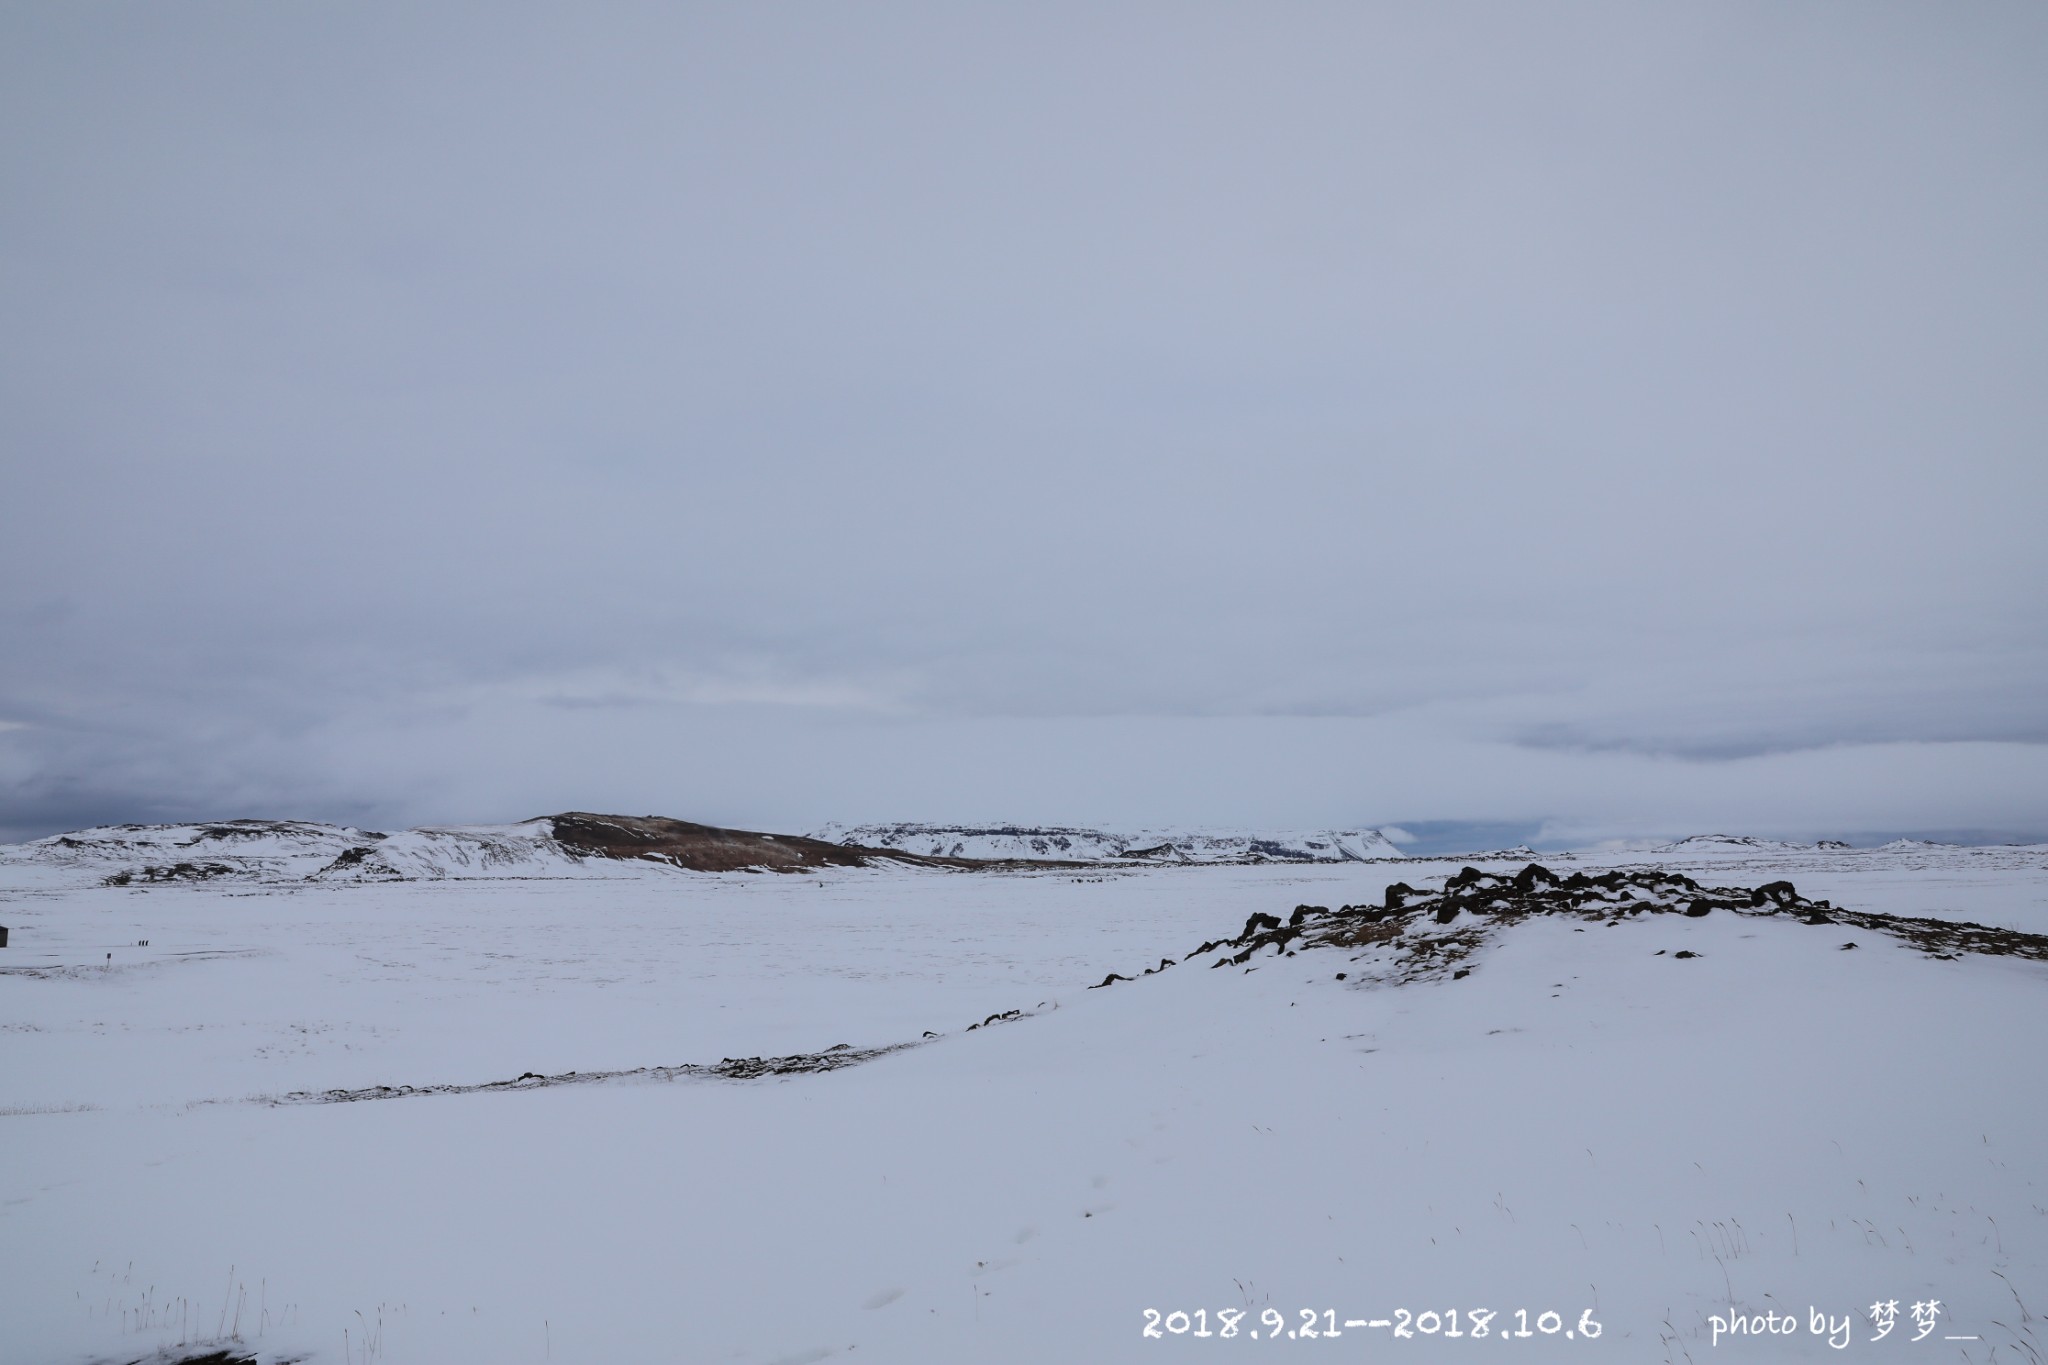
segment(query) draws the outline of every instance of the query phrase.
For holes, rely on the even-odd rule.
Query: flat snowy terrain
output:
[[[1952,951],[1850,921],[1857,911],[2048,933],[2048,849],[1821,850],[1720,841],[1541,862],[1560,873],[1646,863],[1745,890],[1785,878],[1846,917],[1667,908],[1636,914],[1307,919],[1311,933],[1233,957],[1253,916],[1382,903],[1392,882],[1434,891],[1461,862],[946,870],[895,865],[772,876],[553,859],[538,834],[408,836],[386,861],[437,880],[310,880],[351,844],[310,825],[227,872],[109,886],[106,850],[0,858],[0,1350],[4,1365],[131,1361],[219,1340],[266,1359],[372,1362],[1148,1362],[1288,1359],[2037,1361],[2048,1346],[2048,964],[2016,951]],[[1895,1300],[1898,1319],[1881,1341],[1869,1306]],[[478,1087],[380,1098],[376,1088]]]

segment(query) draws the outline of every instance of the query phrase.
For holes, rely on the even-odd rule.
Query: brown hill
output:
[[[573,812],[552,816],[553,838],[571,851],[586,856],[657,861],[696,871],[759,870],[797,872],[826,867],[860,867],[885,862],[975,870],[999,865],[982,860],[925,856],[894,850],[843,845],[805,837],[728,829],[657,816],[634,817]]]

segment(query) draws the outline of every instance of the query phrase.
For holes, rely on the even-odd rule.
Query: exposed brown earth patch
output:
[[[552,817],[552,837],[568,851],[579,856],[662,862],[688,870],[714,872],[749,870],[800,872],[829,867],[865,867],[881,862],[970,870],[1017,865],[1013,862],[923,855],[888,849],[843,845],[805,837],[728,829],[657,816],[634,817],[572,812]],[[1033,862],[1032,867],[1062,866],[1055,863]]]

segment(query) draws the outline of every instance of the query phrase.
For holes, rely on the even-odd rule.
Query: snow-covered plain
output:
[[[1794,1360],[1891,1355],[1918,1361],[2030,1361],[2048,1336],[2048,965],[2000,955],[1938,960],[1878,932],[1735,915],[1647,916],[1611,927],[1529,919],[1483,944],[1463,977],[1370,985],[1341,950],[1317,949],[1212,971],[1194,965],[1090,990],[1300,905],[1377,904],[1388,883],[1437,884],[1457,861],[973,871],[888,867],[799,875],[704,874],[605,862],[539,875],[352,883],[304,879],[335,856],[323,843],[291,862],[194,883],[104,885],[106,858],[0,858],[0,1260],[0,1363],[123,1362],[226,1337],[269,1359],[384,1361],[1102,1362],[1246,1359]],[[1729,844],[1552,861],[1558,869],[1647,860],[1733,887],[1784,878],[1843,907],[2048,932],[2048,849],[1821,850]],[[809,1052],[918,1043],[829,1074],[652,1078],[347,1103],[266,1102],[295,1092],[472,1083]],[[1718,1337],[1712,1320],[1791,1313],[1791,1335]],[[1307,1309],[1342,1335],[1273,1339],[1267,1309],[1297,1332]],[[1867,1306],[1896,1299],[1900,1324],[1875,1344]],[[1209,1337],[1164,1331],[1203,1309]],[[1923,1341],[1909,1307],[1943,1304]]]

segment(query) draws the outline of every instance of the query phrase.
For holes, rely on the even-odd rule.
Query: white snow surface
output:
[[[1176,863],[1339,862],[1401,857],[1401,849],[1376,830],[1284,831],[1255,832],[1165,827],[1122,833],[1086,828],[1020,825],[936,825],[903,823],[856,825],[829,824],[813,832],[812,837],[835,843],[897,850],[933,856],[1044,861],[1112,861],[1136,858]]]
[[[1474,953],[1467,978],[1373,985],[1335,949],[1089,987],[1238,932],[1250,914],[1378,901],[1387,883],[1436,884],[1457,861],[942,871],[895,866],[801,875],[634,873],[604,881],[512,875],[364,883],[292,880],[113,885],[69,877],[46,841],[0,858],[0,1248],[0,1365],[85,1365],[226,1338],[267,1361],[1159,1362],[1203,1358],[1768,1362],[1843,1358],[1809,1327],[1812,1309],[1848,1322],[1849,1356],[1973,1362],[2030,1360],[2048,1334],[2048,1092],[2037,1072],[2048,1009],[2048,964],[2003,956],[1937,960],[1875,932],[1731,915],[1647,916],[1608,928],[1546,917],[1512,926]],[[1742,887],[1782,877],[1841,906],[2048,931],[2048,848],[1612,855]],[[918,1044],[847,1070],[736,1081],[685,1076],[336,1104],[266,1103],[294,1091],[485,1081],[804,1052],[841,1044]],[[1141,1334],[1156,1313],[1245,1311],[1234,1340]],[[1263,1313],[1335,1315],[1342,1338],[1271,1342]],[[1459,1308],[1462,1339],[1341,1325]],[[1714,1317],[1793,1314],[1792,1335],[1715,1337]],[[312,832],[239,857],[333,858]],[[1868,1305],[1895,1299],[1901,1322],[1876,1345]],[[1940,1300],[1938,1325],[1916,1345],[1910,1304]],[[1473,1308],[1498,1311],[1485,1338],[1471,1336]]]

